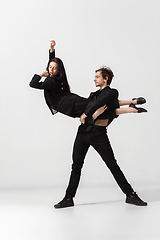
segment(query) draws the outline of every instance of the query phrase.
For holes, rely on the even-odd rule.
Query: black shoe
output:
[[[131,99],[133,100],[137,99],[137,104],[142,104],[146,103],[146,99],[142,97],[138,97],[140,98],[135,98]]]
[[[130,194],[130,195],[126,197],[126,203],[133,204],[139,206],[147,206],[147,202],[142,201],[138,196],[136,193],[136,191],[134,194]]]
[[[59,204],[54,205],[54,208],[57,208],[55,209],[60,208],[64,208],[74,206],[73,198],[70,196],[66,196],[62,199],[63,200],[58,203]]]
[[[137,113],[147,112],[147,110],[143,108],[138,108],[132,103],[128,106],[134,108],[139,112]]]

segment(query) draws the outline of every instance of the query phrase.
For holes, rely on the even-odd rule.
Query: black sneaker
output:
[[[62,199],[63,200],[58,203],[59,204],[54,205],[54,208],[57,208],[55,209],[59,208],[63,208],[70,207],[74,206],[73,198],[70,196],[66,196]]]
[[[136,195],[136,191],[134,194],[131,194],[126,197],[126,203],[133,204],[139,206],[147,206],[147,202],[145,202],[139,198],[137,194]]]

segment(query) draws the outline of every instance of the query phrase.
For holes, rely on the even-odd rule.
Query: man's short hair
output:
[[[103,67],[95,71],[96,72],[100,71],[102,75],[102,76],[105,80],[107,76],[108,78],[107,85],[110,85],[112,81],[112,79],[114,76],[113,72],[112,71],[109,67]]]

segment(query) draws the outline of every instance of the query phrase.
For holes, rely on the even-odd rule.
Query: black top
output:
[[[117,90],[116,89],[112,89],[108,86],[104,88],[104,89],[96,91],[91,93],[89,98],[93,100],[89,103],[84,111],[84,112],[87,116],[91,116],[96,110],[97,109],[102,106],[106,105],[109,107],[100,115],[99,115],[97,119],[106,119],[109,117],[117,117],[114,111],[111,110],[118,108],[119,108],[119,104],[118,97],[119,94]],[[112,116],[109,116],[111,114],[112,112]],[[110,111],[110,114],[109,113]]]

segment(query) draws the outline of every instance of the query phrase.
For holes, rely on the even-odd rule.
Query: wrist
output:
[[[50,53],[54,52],[54,50],[56,49],[52,48],[50,49]]]
[[[86,118],[88,116],[84,113],[83,112],[83,117]]]

